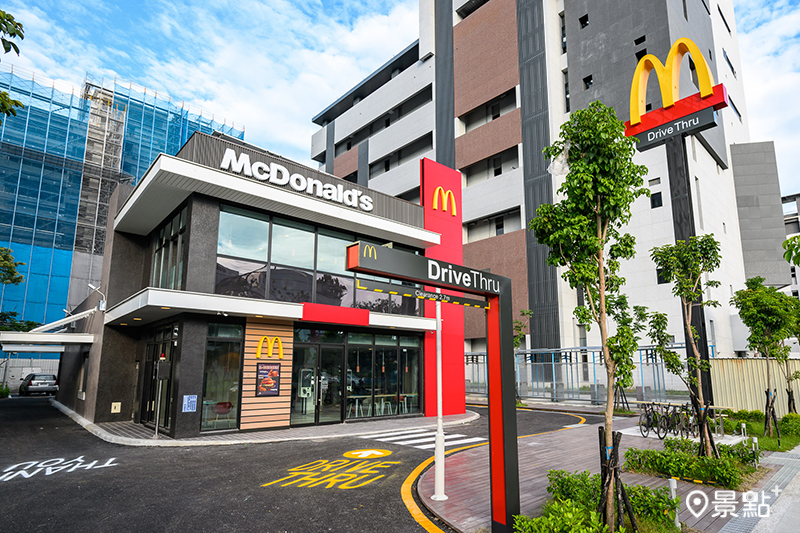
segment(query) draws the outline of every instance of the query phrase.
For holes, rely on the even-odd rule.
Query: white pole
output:
[[[437,430],[435,438],[435,487],[434,494],[431,498],[437,501],[447,500],[448,498],[445,493],[444,438],[442,412],[443,408],[442,389],[442,342],[441,337],[442,333],[441,302],[437,299],[436,304],[436,357],[437,371],[436,375],[437,387]],[[435,292],[440,293],[441,291],[438,287]]]
[[[670,492],[670,496],[673,500],[677,497],[677,480],[670,478],[668,482]],[[675,511],[675,515],[674,522],[675,526],[680,529],[681,527],[678,514],[679,512],[679,508]]]

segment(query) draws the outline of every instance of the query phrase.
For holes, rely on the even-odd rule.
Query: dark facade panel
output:
[[[546,56],[545,52],[543,0],[517,0],[517,12],[523,156],[526,219],[525,228],[534,216],[539,205],[553,202],[552,179],[547,170],[547,164],[542,153],[543,149],[550,144],[549,131],[549,110],[547,96]],[[560,348],[559,310],[557,289],[558,277],[557,270],[546,263],[549,248],[537,242],[532,232],[526,232],[527,249],[529,309],[533,312],[530,327],[532,348]]]
[[[363,187],[368,187],[369,181],[369,139],[367,139],[358,145],[358,159],[357,184]]]
[[[455,145],[454,76],[453,53],[453,13],[452,0],[441,0],[435,2],[434,12],[435,22],[435,53],[434,57],[435,65],[435,136],[434,145],[437,162],[451,168],[455,168]]]

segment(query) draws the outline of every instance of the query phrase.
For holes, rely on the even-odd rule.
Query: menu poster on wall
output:
[[[257,363],[256,390],[256,396],[279,396],[280,367],[280,363]]]

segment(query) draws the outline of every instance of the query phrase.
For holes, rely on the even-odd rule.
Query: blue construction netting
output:
[[[217,122],[212,118],[192,113],[182,105],[177,107],[170,99],[159,98],[156,93],[143,92],[114,83],[114,106],[125,111],[125,131],[122,162],[122,170],[140,179],[159,153],[174,155],[195,131],[210,134],[217,131],[244,140],[244,129],[240,130],[224,123]]]
[[[79,212],[91,102],[74,91],[68,93],[7,71],[0,71],[0,88],[26,107],[16,109],[16,116],[4,118],[0,131],[0,247],[10,247],[15,260],[26,263],[20,269],[26,280],[18,286],[0,286],[0,311],[17,311],[21,319],[45,323],[63,318],[67,303]],[[126,113],[123,140],[122,171],[139,180],[159,153],[175,154],[195,130],[208,133],[219,131],[240,139],[244,139],[244,131],[190,112],[183,105],[177,106],[169,99],[114,83],[113,107]],[[98,230],[106,230],[104,220]]]

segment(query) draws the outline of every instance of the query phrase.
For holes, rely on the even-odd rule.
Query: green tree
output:
[[[0,42],[2,42],[4,53],[8,53],[12,50],[19,56],[19,50],[18,45],[12,40],[17,38],[20,40],[24,39],[24,30],[22,24],[16,21],[12,15],[0,10]],[[23,104],[19,101],[11,99],[7,92],[0,91],[0,125],[3,118],[11,115],[16,116],[16,107],[24,108]]]
[[[0,312],[0,331],[12,331],[23,332],[28,331],[40,325],[39,323],[34,321],[20,320],[17,318],[19,313],[13,312]]]
[[[528,322],[523,320],[515,319],[513,325],[514,336],[513,340],[514,348],[516,349],[520,348],[528,329]],[[520,310],[520,316],[529,320],[533,314],[531,310],[527,309]]]
[[[697,344],[698,333],[691,323],[694,309],[699,306],[708,307],[718,307],[720,302],[713,300],[702,300],[703,294],[706,289],[720,286],[718,281],[710,280],[704,282],[703,277],[719,268],[721,260],[719,243],[712,234],[690,237],[688,242],[678,240],[676,244],[651,248],[651,258],[661,272],[661,276],[673,284],[672,293],[681,300],[684,322],[684,327],[688,338],[686,370],[681,363],[680,367],[667,363],[667,358],[663,358],[669,371],[679,376],[687,385],[699,408],[705,408],[702,384],[702,373],[708,370],[708,362],[702,360]],[[706,455],[711,457],[712,451],[708,425],[702,427]],[[695,413],[700,421],[700,412]],[[651,334],[654,326],[651,322]]]
[[[782,245],[784,249],[784,259],[791,264],[795,266],[800,266],[800,235],[797,235],[784,241]]]
[[[791,372],[789,366],[789,359],[790,351],[786,350],[777,360],[782,371],[786,381],[788,402],[788,412],[793,413],[797,413],[793,392],[792,382],[800,378],[800,371]],[[789,332],[789,338],[794,338],[800,345],[800,300],[792,296],[789,301],[791,305],[792,320]]]
[[[647,171],[646,166],[633,164],[634,140],[624,136],[624,124],[618,120],[613,109],[596,100],[588,108],[574,111],[567,122],[562,125],[559,139],[543,151],[549,159],[563,158],[569,169],[564,182],[557,192],[564,198],[556,204],[541,204],[529,226],[539,243],[549,246],[548,264],[564,269],[563,277],[573,289],[583,290],[589,305],[576,307],[575,314],[580,323],[588,327],[595,322],[599,327],[608,386],[605,415],[605,445],[608,450],[613,446],[613,425],[614,383],[632,383],[632,355],[638,344],[636,334],[641,329],[645,313],[643,308],[637,307],[631,310],[621,289],[625,280],[619,275],[620,261],[635,256],[634,237],[620,230],[631,219],[631,205],[639,197],[650,193],[643,187],[643,177]],[[604,511],[606,522],[613,529],[614,519],[613,475]],[[610,335],[609,318],[617,324],[615,336]]]
[[[24,281],[24,277],[17,272],[17,267],[25,264],[21,262],[16,262],[11,254],[11,250],[0,246],[0,283],[5,284],[11,284],[15,285]]]
[[[766,429],[771,438],[773,434],[773,425],[770,416],[770,408],[774,399],[771,378],[770,358],[782,359],[788,355],[789,347],[784,345],[784,340],[791,336],[795,320],[792,297],[780,292],[774,287],[768,287],[763,284],[764,277],[755,277],[747,280],[745,289],[737,291],[730,302],[737,307],[741,320],[749,328],[748,347],[766,358],[767,389],[768,395],[766,414]]]

